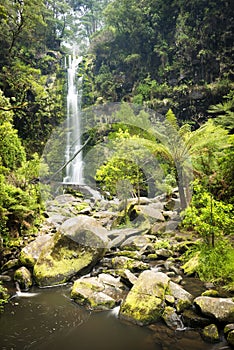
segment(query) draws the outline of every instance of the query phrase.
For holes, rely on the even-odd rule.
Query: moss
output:
[[[25,289],[23,290],[28,290],[32,285],[32,279],[30,271],[25,267],[24,266],[16,270],[16,271],[14,275],[14,280],[18,282],[19,283],[21,288]]]
[[[199,257],[200,253],[198,251],[196,254],[183,265],[182,268],[183,269],[185,274],[188,275],[193,275],[197,271],[199,264]]]
[[[40,258],[34,267],[34,276],[36,281],[40,286],[53,285],[61,284],[65,282],[79,271],[90,264],[93,260],[93,256],[92,252],[86,252],[76,257],[71,258],[70,252],[63,249],[64,255],[63,257],[55,259],[50,255],[40,257]]]
[[[152,260],[156,260],[158,257],[156,253],[155,254],[151,253],[153,254],[149,254],[147,255],[147,259]]]
[[[65,282],[79,271],[85,267],[89,266],[93,262],[95,262],[95,255],[97,260],[100,253],[99,251],[90,248],[84,247],[64,236],[62,236],[57,232],[54,237],[54,244],[52,241],[50,246],[45,248],[42,252],[37,262],[34,267],[34,276],[37,283],[41,286],[54,285],[61,284]]]
[[[114,268],[129,269],[130,271],[134,271],[136,270],[141,271],[139,270],[144,270],[148,269],[149,265],[145,263],[131,258],[123,257],[125,256],[119,256],[121,257],[116,257],[112,259],[112,265]]]
[[[86,202],[81,202],[83,203],[78,203],[80,204],[75,205],[75,209],[79,212],[89,207],[89,204]]]
[[[234,330],[233,330],[229,332],[227,338],[227,340],[228,344],[232,345],[234,348]]]
[[[162,239],[164,240],[159,240],[155,243],[154,244],[154,248],[155,250],[164,248],[167,249],[171,248],[171,246],[168,240],[166,239]]]
[[[36,259],[31,255],[27,253],[22,250],[20,254],[20,257],[19,258],[22,265],[29,267],[33,267],[35,265],[36,261]]]
[[[3,310],[4,303],[5,304],[6,304],[10,296],[8,293],[7,289],[4,286],[3,288],[2,284],[0,280],[0,314]]]
[[[149,324],[155,322],[159,320],[163,311],[163,303],[161,299],[156,297],[152,295],[146,295],[130,292],[129,293],[124,303],[122,304],[120,312],[122,317],[129,319],[131,319],[140,325],[144,325]]]
[[[220,340],[220,339],[217,327],[215,324],[210,324],[203,329],[202,334],[203,338],[207,341],[212,342],[210,343],[217,342]]]
[[[209,289],[211,290],[207,290],[200,295],[205,296],[218,297],[219,296],[219,292],[216,290],[215,290]]]

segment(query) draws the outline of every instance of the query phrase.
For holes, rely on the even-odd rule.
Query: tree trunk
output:
[[[181,209],[184,210],[185,210],[187,206],[187,202],[185,193],[184,184],[183,174],[182,167],[180,164],[177,164],[176,169],[176,180],[178,188],[180,200],[181,205]]]

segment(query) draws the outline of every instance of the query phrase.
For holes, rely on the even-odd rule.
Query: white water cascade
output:
[[[66,175],[63,180],[63,183],[84,184],[83,175],[83,169],[82,152],[80,152],[74,157],[74,155],[80,150],[82,146],[81,141],[81,123],[80,119],[81,115],[81,101],[82,91],[79,87],[81,84],[81,78],[76,79],[78,70],[82,57],[78,58],[70,55],[68,60],[67,75],[68,86],[67,99],[67,107],[66,136],[66,141],[65,160],[67,164],[66,169]],[[71,161],[70,161],[73,157],[75,158]]]

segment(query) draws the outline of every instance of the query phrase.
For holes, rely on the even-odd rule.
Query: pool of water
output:
[[[227,349],[225,342],[213,345],[205,343],[201,338],[198,333],[192,330],[176,331],[169,330],[166,326],[160,323],[152,326],[151,329],[145,327],[141,327],[119,320],[114,311],[91,312],[71,301],[69,297],[70,286],[62,286],[54,288],[40,289],[35,288],[31,291],[38,294],[30,297],[22,296],[12,298],[6,307],[4,312],[0,317],[0,348],[3,350],[24,350],[28,349],[37,350],[62,350],[66,349],[71,350],[126,350],[178,350],[210,350]]]

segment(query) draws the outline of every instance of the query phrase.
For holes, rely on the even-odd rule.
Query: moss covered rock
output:
[[[112,264],[113,268],[117,269],[121,268],[122,269],[128,269],[131,271],[140,271],[145,270],[149,268],[149,266],[148,264],[141,261],[130,258],[123,256],[117,256],[112,259]]]
[[[29,267],[33,267],[37,261],[42,251],[46,249],[51,244],[53,237],[49,234],[42,234],[44,235],[39,235],[35,240],[31,242],[23,248],[20,254],[19,259],[22,265]]]
[[[142,272],[138,278],[121,306],[120,313],[121,317],[127,319],[131,320],[136,323],[142,325],[149,324],[159,320],[163,312],[164,306],[164,299],[165,293],[168,287],[169,279],[164,273],[147,270]]]
[[[53,238],[46,247],[42,251],[34,267],[34,276],[36,281],[39,286],[57,285],[65,282],[82,270],[86,268],[86,272],[90,270],[97,261],[103,257],[108,243],[107,231],[92,218],[81,215],[79,217],[69,219],[61,226],[60,231],[54,234]]]
[[[185,274],[187,275],[191,275],[195,274],[198,269],[199,263],[199,252],[198,252],[182,266],[182,270],[183,269]]]
[[[21,289],[24,290],[28,290],[32,285],[32,279],[31,272],[24,266],[16,270],[14,276],[14,280],[19,283]]]
[[[180,318],[176,312],[175,308],[174,308],[170,306],[166,306],[162,315],[162,317],[164,321],[167,325],[168,327],[173,329],[177,329],[182,327],[182,323],[180,319]]]
[[[217,326],[214,324],[210,324],[203,329],[202,333],[202,337],[207,341],[212,343],[217,342],[219,342],[220,338]]]
[[[113,276],[106,274],[102,274],[98,276],[100,277],[81,278],[75,281],[71,291],[71,296],[78,304],[85,305],[93,309],[97,309],[101,310],[106,309],[112,309],[116,304],[116,299],[118,300],[120,298],[122,291],[121,289],[122,285],[119,278],[114,278]]]
[[[228,344],[229,344],[234,347],[234,330],[233,330],[229,332],[227,336],[227,340]]]

